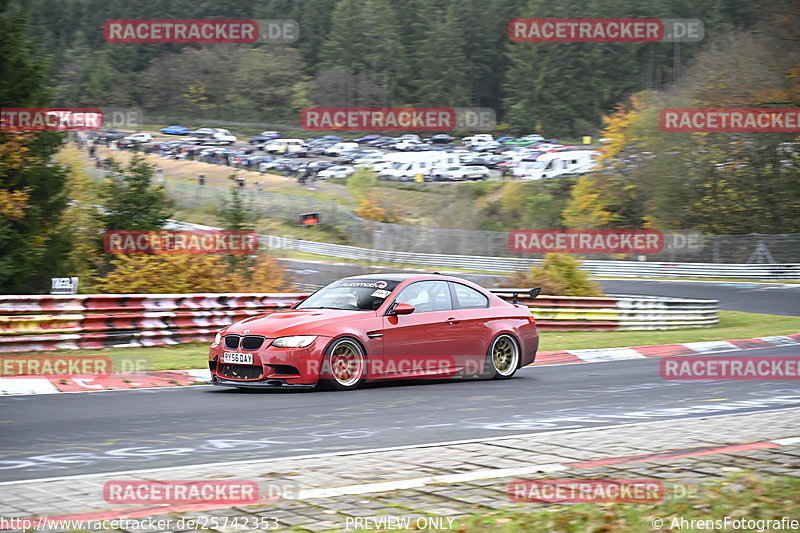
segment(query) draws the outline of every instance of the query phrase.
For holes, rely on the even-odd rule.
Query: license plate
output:
[[[224,352],[222,359],[223,363],[234,364],[253,364],[253,353],[229,352]]]

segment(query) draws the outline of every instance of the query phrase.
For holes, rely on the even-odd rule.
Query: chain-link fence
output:
[[[352,246],[390,251],[471,256],[517,257],[530,259],[541,258],[543,254],[526,254],[513,252],[509,247],[507,232],[448,229],[376,222],[362,219],[337,200],[310,195],[256,191],[251,183],[245,190],[248,207],[261,216],[279,218],[298,223],[302,213],[319,213],[321,223],[337,227]],[[751,234],[747,235],[705,235],[689,232],[665,232],[665,247],[661,252],[638,256],[631,254],[588,254],[585,259],[600,260],[636,260],[652,262],[711,263],[800,263],[800,234],[776,235]],[[229,200],[228,188],[167,181],[166,185],[168,193],[180,207],[220,206]]]

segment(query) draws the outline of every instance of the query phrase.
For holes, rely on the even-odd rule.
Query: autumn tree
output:
[[[160,294],[169,293],[226,293],[243,292],[247,293],[280,292],[288,289],[284,268],[273,258],[262,255],[244,270],[232,272],[221,255],[184,254],[131,254],[118,256],[111,261],[113,269],[109,274],[96,280],[98,291],[106,293]]]
[[[155,166],[147,162],[143,155],[136,153],[131,158],[126,167],[112,162],[112,170],[108,180],[103,185],[100,192],[101,207],[96,216],[101,221],[104,231],[117,230],[152,230],[162,228],[172,212],[173,202],[167,198],[164,186],[153,184]]]
[[[66,258],[71,246],[70,234],[60,223],[68,201],[65,191],[66,169],[50,160],[62,144],[64,135],[50,132],[31,133],[0,131],[0,293],[37,293],[49,288],[49,278],[66,274]],[[26,35],[28,16],[24,11],[17,11],[9,0],[0,0],[0,101],[4,107],[46,106],[50,96],[45,81],[46,63],[34,59],[33,45]]]
[[[542,287],[542,294],[562,296],[604,296],[599,284],[590,280],[588,272],[580,268],[581,261],[568,254],[562,253],[548,253],[541,264],[535,266],[527,273],[517,273],[510,278],[509,283],[512,287]]]
[[[604,134],[609,140],[605,161],[608,171],[621,175],[635,186],[639,202],[644,226],[662,229],[691,229],[720,234],[759,233],[793,233],[800,230],[800,158],[796,147],[800,137],[791,133],[672,133],[660,131],[659,112],[667,107],[797,107],[800,93],[793,68],[800,63],[800,53],[783,45],[779,36],[733,32],[711,41],[678,83],[667,91],[639,93],[607,120]],[[597,191],[603,202],[608,202],[608,193]]]
[[[217,208],[216,215],[223,229],[227,231],[253,231],[256,217],[251,208],[246,204],[244,194],[238,186],[234,186],[230,188],[228,193],[229,197],[228,202],[223,203],[222,206]],[[239,254],[229,254],[224,256],[229,269],[241,269],[251,266],[255,261],[255,257]],[[232,174],[227,178],[235,183],[236,178],[236,174]]]

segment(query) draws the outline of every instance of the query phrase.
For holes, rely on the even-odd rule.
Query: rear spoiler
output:
[[[517,305],[520,294],[527,294],[527,298],[532,300],[539,296],[542,290],[541,286],[536,288],[494,288],[488,289],[488,291],[501,297],[508,295],[512,296],[512,303]]]

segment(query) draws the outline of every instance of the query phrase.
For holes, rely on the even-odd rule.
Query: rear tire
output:
[[[318,384],[323,389],[340,391],[357,389],[365,379],[367,364],[367,357],[361,345],[352,338],[345,337],[335,341],[327,348],[324,356]]]
[[[493,340],[489,348],[484,367],[483,377],[487,379],[508,379],[512,377],[520,366],[520,349],[519,344],[514,337],[509,334],[501,334]]]

